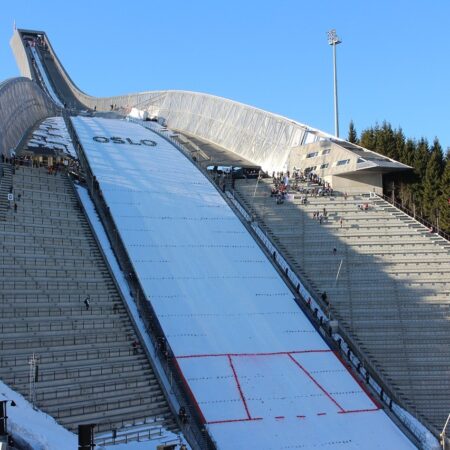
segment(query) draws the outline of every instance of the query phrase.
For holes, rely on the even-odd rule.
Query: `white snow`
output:
[[[39,410],[33,408],[31,404],[21,395],[5,384],[0,379],[0,400],[8,400],[7,409],[8,420],[7,424],[9,433],[13,436],[14,441],[22,446],[31,450],[76,450],[78,447],[78,436],[70,432],[55,421],[54,418]],[[178,436],[165,430],[163,437],[151,441],[131,442],[124,444],[119,444],[109,448],[116,450],[157,450],[157,446],[166,443],[175,443],[179,442]],[[11,406],[10,401],[15,401],[16,406]],[[97,449],[102,450],[106,447],[98,446]]]
[[[98,216],[93,203],[87,190],[83,187],[78,185],[77,190],[88,218],[94,230],[103,252],[107,259],[118,285],[132,315],[135,322],[140,329],[140,331],[145,340],[144,344],[146,345],[150,353],[153,353],[153,346],[150,339],[146,333],[144,323],[140,317],[134,301],[131,295],[127,282],[123,273],[120,268],[111,246],[105,230]],[[169,442],[179,442],[179,436],[161,427],[163,430],[163,434],[161,438],[154,441],[156,445]],[[136,444],[136,449],[145,447],[139,447],[142,443],[130,444],[115,446],[114,449],[121,448],[126,448],[126,450],[134,450]],[[155,368],[159,370],[160,380],[165,378],[163,369],[159,366]],[[147,445],[146,449],[151,450],[151,443],[147,441]],[[170,386],[166,385],[166,389],[170,396]],[[177,405],[176,398],[172,399]],[[130,445],[131,447],[125,446]]]
[[[52,417],[38,410],[33,409],[32,405],[19,394],[0,381],[0,400],[13,400],[17,405],[14,407],[7,403],[8,426],[8,430],[17,443],[27,444],[32,450],[46,450],[77,449],[78,437],[58,424]]]
[[[158,316],[184,376],[197,401],[208,428],[220,449],[270,449],[323,447],[333,449],[410,449],[415,447],[364,391],[325,343],[295,303],[291,293],[258,246],[219,194],[195,167],[174,147],[154,133],[136,124],[115,120],[76,117],[72,120],[142,285]],[[94,136],[130,138],[133,143],[95,142]],[[143,145],[142,140],[153,140],[157,146]]]
[[[128,116],[131,118],[133,118],[141,120],[146,120],[148,116],[148,112],[137,108],[133,107],[130,112]]]
[[[32,45],[30,48],[40,74],[45,85],[47,91],[50,96],[56,105],[63,108],[64,106],[59,99],[52,86],[48,78],[45,70],[43,66],[41,61],[40,56],[36,50]]]

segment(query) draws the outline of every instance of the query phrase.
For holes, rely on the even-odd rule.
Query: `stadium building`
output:
[[[1,315],[0,380],[66,429],[78,434],[80,449],[146,440],[159,449],[384,449],[436,448],[450,408],[450,243],[390,203],[383,195],[383,175],[411,169],[403,164],[292,120],[220,97],[185,91],[153,91],[99,99],[85,94],[70,79],[44,31],[16,29],[10,43],[23,77],[0,83],[0,171]],[[25,422],[7,426],[6,406],[12,422],[15,412],[4,395],[0,439],[24,449],[32,433]],[[53,432],[45,426],[40,435]],[[73,448],[65,441],[59,448]]]

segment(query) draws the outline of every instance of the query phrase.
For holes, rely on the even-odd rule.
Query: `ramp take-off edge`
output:
[[[159,319],[188,388],[208,429],[220,449],[344,448],[349,449],[410,449],[415,447],[370,397],[326,344],[293,300],[292,294],[264,254],[220,195],[203,175],[176,148],[153,132],[135,124],[119,120],[75,117],[72,121],[89,163],[116,224],[140,282]]]

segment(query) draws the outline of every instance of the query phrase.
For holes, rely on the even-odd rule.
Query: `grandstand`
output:
[[[299,123],[242,104],[203,94],[175,91],[152,92],[107,98],[92,98],[79,90],[65,71],[44,31],[15,30],[11,43],[22,74],[34,81],[19,79],[0,85],[0,102],[12,98],[7,114],[2,107],[0,127],[16,122],[15,129],[1,139],[0,210],[2,339],[0,378],[71,430],[84,423],[95,423],[99,443],[110,444],[136,439],[162,439],[177,449],[185,438],[193,449],[374,448],[404,449],[425,446],[433,433],[437,438],[449,411],[449,243],[382,199],[383,174],[409,167]],[[38,355],[39,374],[30,390],[29,357]],[[273,188],[281,181],[292,186],[283,199]],[[100,222],[86,214],[93,202]],[[181,440],[170,440],[173,432],[183,434]],[[270,175],[254,177],[260,169]]]

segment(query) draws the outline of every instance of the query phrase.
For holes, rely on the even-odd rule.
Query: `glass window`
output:
[[[318,154],[318,152],[310,152],[312,153],[308,153],[306,156],[306,158],[312,158],[317,156]]]
[[[344,165],[349,164],[350,160],[351,159],[347,159],[345,160],[341,160],[336,163],[336,166],[340,166]]]
[[[329,163],[324,163],[326,164],[322,164],[320,167],[320,169],[325,169],[329,167]]]
[[[326,149],[324,150],[323,150],[321,154],[324,155],[326,155],[330,153],[331,149]]]

